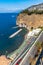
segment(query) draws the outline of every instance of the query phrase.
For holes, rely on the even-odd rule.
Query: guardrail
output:
[[[28,53],[27,52],[31,50],[31,48],[28,48],[25,53],[19,59],[22,57],[23,57],[23,60],[21,61],[20,65],[23,65],[22,63],[24,63],[23,61],[24,59],[27,59],[25,58],[27,56]],[[32,44],[32,49],[40,37],[43,32],[43,31],[40,34],[36,40],[34,44]],[[10,63],[9,65],[15,65],[18,60],[15,62],[14,60],[13,63]],[[30,49],[30,50],[29,50]],[[27,53],[27,54],[26,54]],[[26,56],[25,55],[26,55]],[[25,56],[25,57],[24,56]]]
[[[35,42],[30,49],[28,53],[27,51],[27,53],[19,65],[25,65],[26,62],[32,49],[35,45],[37,42],[38,41],[39,41],[41,36],[43,35],[43,31],[42,31]]]

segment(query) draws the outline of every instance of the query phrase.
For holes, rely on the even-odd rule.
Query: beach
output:
[[[1,57],[0,55],[0,65],[8,65],[11,60],[7,59],[6,56],[2,55]]]

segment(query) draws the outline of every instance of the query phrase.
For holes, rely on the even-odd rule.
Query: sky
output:
[[[17,11],[25,9],[32,5],[37,5],[35,4],[43,3],[43,0],[0,0],[0,12],[6,12],[13,11]]]

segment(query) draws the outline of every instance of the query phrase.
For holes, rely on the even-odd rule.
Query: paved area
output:
[[[18,49],[18,51],[15,51],[20,53],[19,55],[18,58],[20,57],[21,58],[22,57],[23,58],[25,55],[28,49],[28,51],[35,41],[36,39],[36,37],[31,37],[30,39],[26,39],[20,48]],[[15,58],[14,61],[10,64],[13,65],[14,62],[15,62]],[[21,53],[21,52],[23,52]],[[27,50],[26,49],[27,49]],[[21,54],[21,55],[20,55]],[[17,60],[17,59],[16,59]],[[19,60],[19,59],[18,59]],[[17,61],[16,61],[17,62]]]
[[[35,45],[37,41],[43,41],[42,39],[43,35],[43,30],[40,35],[38,37],[34,44],[32,46],[30,50],[29,49],[29,53],[28,51],[27,53],[20,64],[21,65],[29,65],[29,61],[28,60],[30,53],[34,47],[34,45]]]
[[[23,55],[21,54],[20,57],[18,59],[16,59],[16,62],[15,59],[10,63],[10,65],[15,65],[20,59],[24,59],[22,60],[23,61],[23,63],[21,62],[20,65],[29,65],[27,64],[28,61],[26,61],[29,56],[29,54],[28,53],[30,53],[30,51],[32,51],[32,49],[34,48],[35,43],[37,42],[38,40],[40,40],[40,36],[42,36],[43,34],[42,34],[43,32],[39,35],[37,40],[35,39],[35,37],[31,37],[30,41],[28,41],[27,40],[25,41],[26,43],[23,43],[27,45],[27,42],[28,44],[31,44],[29,46],[27,46],[27,50],[29,47],[30,51],[27,53],[26,56],[24,55],[24,52],[23,52]],[[22,49],[23,46],[22,46],[19,48],[19,51],[20,51],[20,49]],[[33,45],[32,42],[35,42]],[[23,49],[25,48],[25,51],[26,51],[26,48],[25,47]],[[24,58],[24,56],[26,57]],[[36,40],[36,42],[35,41]],[[29,40],[29,39],[28,40]],[[29,43],[28,42],[29,42]],[[30,48],[31,48],[31,49]],[[22,57],[22,58],[21,57]],[[25,64],[24,64],[25,63]]]

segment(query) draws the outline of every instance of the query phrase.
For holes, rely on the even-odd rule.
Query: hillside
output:
[[[28,8],[21,12],[21,13],[32,14],[33,13],[38,14],[42,14],[43,12],[43,3],[36,5],[34,5]]]
[[[25,27],[29,27],[32,28],[30,27],[36,28],[41,26],[42,28],[43,26],[43,2],[42,4],[34,5],[28,8],[22,12],[21,12],[17,18],[17,25],[21,25],[25,24],[27,26]]]

